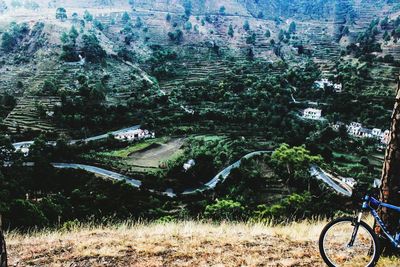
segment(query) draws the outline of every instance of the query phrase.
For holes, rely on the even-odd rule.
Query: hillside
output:
[[[235,95],[249,84],[228,86],[232,76],[245,82],[250,75],[262,77],[271,75],[283,80],[280,85],[286,90],[295,90],[300,98],[310,97],[310,82],[302,86],[289,72],[298,73],[311,60],[320,73],[314,72],[315,78],[328,77],[343,84],[345,97],[354,101],[368,101],[368,105],[378,106],[381,112],[373,115],[373,122],[358,109],[352,115],[373,126],[383,126],[383,110],[389,109],[388,100],[393,94],[395,86],[395,75],[399,70],[397,62],[400,46],[397,42],[397,17],[400,13],[398,5],[389,1],[358,1],[339,0],[321,1],[311,4],[307,1],[197,1],[100,1],[54,1],[37,1],[30,5],[17,1],[5,1],[8,7],[0,16],[0,33],[13,33],[16,37],[13,48],[3,49],[0,58],[0,95],[13,97],[15,103],[5,106],[3,126],[4,132],[14,134],[19,138],[45,133],[57,136],[82,136],[86,130],[100,130],[79,121],[84,115],[62,111],[48,116],[61,105],[59,97],[76,95],[85,78],[88,86],[95,87],[103,94],[106,105],[127,107],[137,110],[120,121],[106,124],[108,128],[127,125],[127,121],[137,120],[156,128],[174,128],[186,130],[194,125],[186,120],[188,110],[198,113],[208,121],[212,112],[221,118],[238,109],[232,108],[233,95],[218,96],[218,89],[233,90]],[[84,37],[93,35],[106,54],[96,62],[81,63],[78,56],[84,57],[86,52]],[[341,106],[336,108],[338,95],[331,99],[314,95],[311,100],[323,103],[329,101],[325,111],[334,117],[338,113],[343,121],[351,120]],[[181,118],[178,126],[172,126],[166,112]],[[56,18],[57,7],[65,10],[65,18]],[[161,94],[170,98],[169,106],[156,97]],[[69,33],[73,26],[77,35],[72,39],[63,34]],[[204,94],[204,87],[216,91],[207,98]],[[358,38],[367,33],[374,36],[367,36],[365,43]],[[223,131],[236,131],[236,126],[232,125]],[[8,24],[14,21],[20,24],[10,28]],[[147,106],[140,100],[144,95]],[[369,27],[376,30],[368,32]]]
[[[12,229],[8,237],[12,261],[22,264],[55,266],[67,263],[80,266],[99,265],[179,265],[257,265],[270,260],[272,266],[293,265],[315,266],[321,263],[314,243],[323,224],[318,222],[275,226],[228,224],[220,227],[213,224],[222,220],[237,221],[273,221],[280,223],[347,214],[358,208],[361,196],[381,173],[385,147],[390,136],[389,123],[400,65],[400,5],[394,0],[153,0],[0,0],[0,213],[5,229]],[[69,229],[70,225],[111,219],[119,221],[143,219],[151,224]],[[203,220],[211,224],[193,222],[161,225],[154,222]],[[20,230],[39,229],[37,234],[23,235],[13,233],[14,228]],[[51,232],[42,229],[53,229],[61,225],[63,230]],[[46,250],[50,242],[54,248],[49,254]]]
[[[10,258],[10,266],[126,266],[295,266],[323,266],[318,251],[317,244],[318,236],[326,221],[293,223],[286,226],[274,226],[259,224],[228,223],[214,224],[196,222],[124,224],[104,227],[84,226],[74,228],[67,232],[45,231],[24,235],[9,232],[8,239]],[[398,259],[382,258],[378,265],[388,267],[400,264]]]

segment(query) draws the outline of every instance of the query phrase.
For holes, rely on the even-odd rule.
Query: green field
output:
[[[166,142],[171,138],[165,137],[161,137],[163,138],[158,138],[154,139],[146,140],[142,142],[134,144],[122,149],[104,152],[96,153],[100,156],[113,157],[126,158],[133,153],[143,150],[144,150],[155,144],[161,144]]]

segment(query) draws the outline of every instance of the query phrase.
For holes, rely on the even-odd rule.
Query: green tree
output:
[[[94,27],[100,31],[103,31],[104,29],[104,25],[101,23],[102,22],[96,19],[94,19],[93,24]]]
[[[169,12],[166,16],[166,19],[169,23],[171,20],[171,16]]]
[[[83,44],[82,51],[87,61],[93,63],[102,62],[106,55],[106,53],[102,47],[101,46],[99,41],[96,36],[92,33],[93,34],[86,34],[82,36]]]
[[[143,23],[140,17],[137,17],[136,20],[135,24],[135,28],[141,28],[143,25]]]
[[[190,31],[192,28],[192,23],[189,21],[187,21],[184,26],[184,27],[186,31]]]
[[[296,32],[296,23],[293,21],[292,21],[289,26],[288,32],[291,34]]]
[[[11,52],[14,48],[17,43],[17,41],[11,33],[7,32],[6,32],[2,34],[1,41],[1,48],[6,52]]]
[[[46,95],[54,95],[56,91],[57,88],[56,87],[53,81],[49,80],[45,80],[42,88],[42,93]]]
[[[290,185],[291,179],[293,179],[296,173],[298,173],[304,170],[308,170],[310,164],[322,162],[321,156],[317,156],[311,155],[310,151],[307,150],[304,145],[302,146],[297,146],[291,147],[287,144],[282,144],[279,148],[275,150],[271,156],[272,162],[276,164],[278,167],[282,167],[282,169],[286,170],[287,178],[287,185]]]
[[[174,32],[169,32],[168,35],[170,39],[171,40],[178,44],[182,41],[183,37],[183,32],[179,29],[178,29]]]
[[[245,31],[249,31],[250,29],[250,25],[248,20],[245,20],[243,27],[243,28]]]
[[[226,6],[221,6],[219,9],[219,14],[221,15],[225,15],[226,8],[224,7]]]
[[[72,18],[72,22],[75,24],[77,24],[79,19],[78,13],[74,12],[71,16]]]
[[[278,39],[280,42],[284,40],[285,36],[285,32],[282,30],[280,30],[278,35]]]
[[[191,16],[192,10],[192,2],[189,0],[185,0],[183,4],[185,12],[186,17],[189,18]]]
[[[74,45],[76,42],[77,37],[78,39],[79,34],[77,30],[74,26],[72,26],[69,32],[68,36],[69,38],[72,42]]]
[[[59,21],[64,21],[68,18],[67,17],[66,9],[62,7],[58,7],[60,8],[57,8],[56,13],[56,19],[61,20]]]
[[[387,15],[380,23],[381,29],[386,30],[388,28],[389,24],[389,19]]]
[[[232,25],[231,24],[229,25],[228,34],[231,38],[232,37],[234,36],[234,30]]]
[[[246,41],[247,44],[251,44],[254,45],[256,41],[256,34],[254,33],[250,34],[252,35],[247,36]]]
[[[18,228],[22,228],[41,227],[47,225],[48,221],[41,210],[33,203],[27,200],[17,199],[11,203],[9,214],[8,216],[12,219],[12,226]]]
[[[9,137],[3,136],[5,135],[0,135],[0,163],[3,167],[4,162],[10,161],[13,159],[14,155],[14,150],[15,150]]]
[[[127,23],[131,21],[131,18],[127,12],[124,12],[121,18],[122,23],[126,24]]]
[[[72,26],[68,34],[64,32],[62,34],[60,38],[61,41],[63,45],[62,46],[62,52],[60,58],[68,62],[74,62],[79,60],[79,56],[77,52],[76,45],[76,41],[79,35],[79,34],[75,27],[73,26]]]
[[[383,37],[384,41],[388,41],[386,42],[390,41],[391,38],[388,32],[389,31],[385,31]]]
[[[244,217],[245,209],[241,204],[241,203],[231,200],[218,200],[213,204],[211,204],[205,207],[204,216],[215,220],[238,220]]]
[[[312,197],[309,192],[305,192],[300,194],[294,193],[288,196],[283,199],[278,203],[271,205],[259,205],[254,212],[253,218],[257,221],[268,221],[272,219],[277,220],[282,220],[303,219],[308,217],[313,214],[312,211]]]
[[[93,21],[93,16],[89,11],[85,10],[84,13],[83,17],[85,21],[89,22],[92,21]]]
[[[267,29],[264,35],[266,38],[270,38],[271,37],[271,33],[269,29]]]

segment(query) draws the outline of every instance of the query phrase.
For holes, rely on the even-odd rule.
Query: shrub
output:
[[[238,220],[244,217],[245,209],[241,204],[241,203],[231,200],[218,200],[213,204],[211,204],[205,207],[204,216],[211,219],[218,220]]]
[[[264,205],[259,205],[254,213],[253,218],[258,221],[271,220],[281,220],[302,219],[308,217],[312,214],[312,197],[309,192],[305,192],[300,194],[294,193],[288,196],[282,200],[278,203],[270,206]]]

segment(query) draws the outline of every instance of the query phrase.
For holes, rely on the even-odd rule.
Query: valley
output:
[[[47,227],[63,228],[75,222],[101,222],[129,220],[170,221],[193,219],[268,222],[278,223],[351,213],[360,197],[380,175],[389,135],[389,124],[400,67],[400,6],[394,1],[345,0],[307,1],[190,0],[128,1],[66,0],[0,1],[0,152],[1,172],[0,213],[7,228],[24,230]]]

